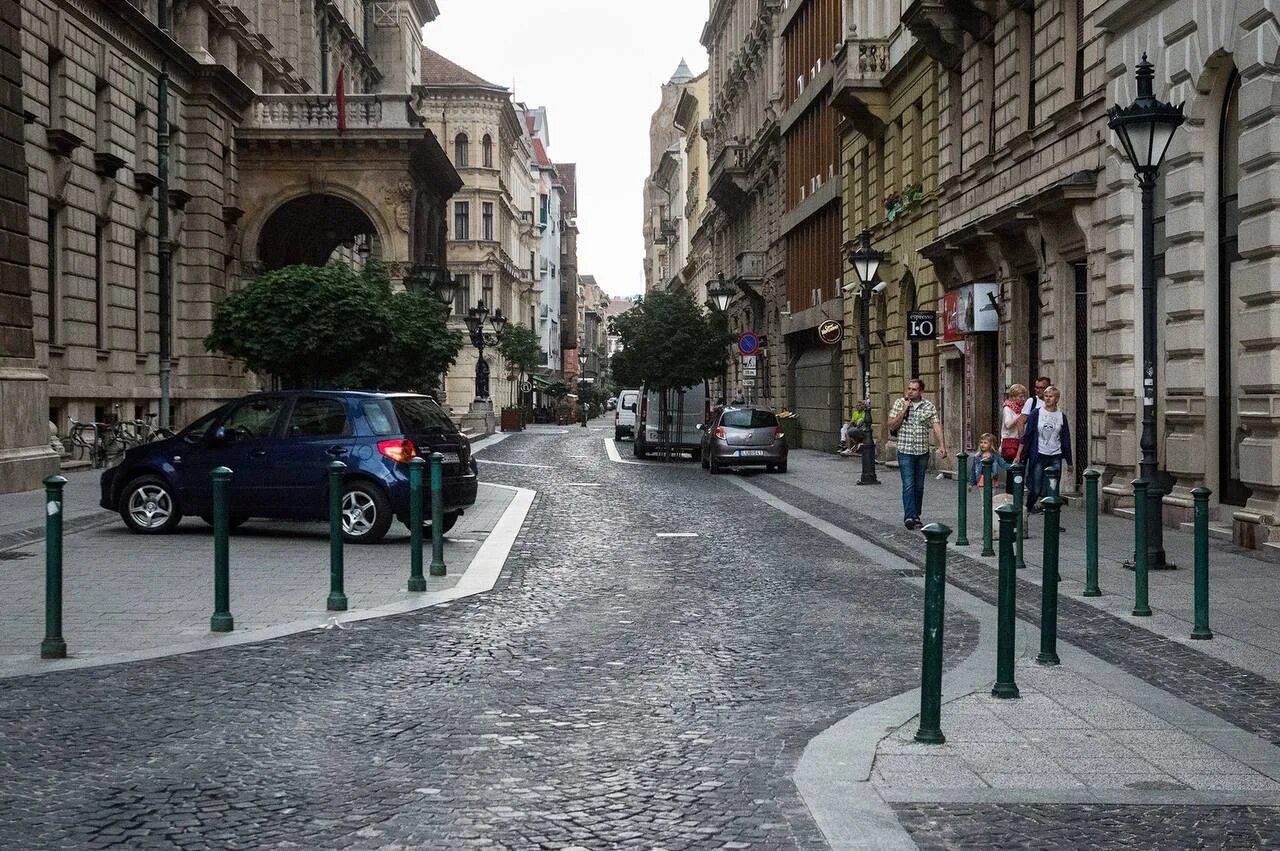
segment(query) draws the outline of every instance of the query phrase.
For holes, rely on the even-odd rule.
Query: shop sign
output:
[[[818,336],[821,342],[825,344],[832,345],[838,343],[842,339],[843,333],[843,324],[835,320],[824,320],[818,327]]]
[[[937,320],[937,313],[933,311],[909,311],[907,315],[907,336],[909,340],[932,340],[936,338]]]

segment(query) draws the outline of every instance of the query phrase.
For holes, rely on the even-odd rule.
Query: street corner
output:
[[[210,614],[216,606],[209,579],[214,556],[213,537],[201,523],[184,522],[173,535],[139,538],[114,524],[102,525],[65,537],[62,547],[64,591],[61,632],[68,648],[66,659],[39,659],[45,612],[43,543],[10,550],[0,587],[15,613],[0,625],[0,676],[19,676],[149,659],[264,641],[319,628],[338,629],[359,621],[412,612],[490,590],[498,580],[533,503],[535,490],[482,482],[476,502],[443,539],[443,575],[425,575],[421,592],[406,591],[411,566],[408,532],[394,533],[378,546],[345,546],[341,590],[346,608],[330,612],[325,595],[333,589],[330,538],[318,525],[269,521],[251,522],[237,530],[229,540],[229,611],[235,627],[229,632],[210,631]],[[432,558],[430,537],[426,535],[424,561]]]

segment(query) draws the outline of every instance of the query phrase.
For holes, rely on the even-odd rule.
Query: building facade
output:
[[[465,184],[452,198],[448,232],[449,269],[457,285],[450,324],[465,332],[464,319],[469,310],[481,303],[491,312],[500,310],[510,323],[534,327],[536,308],[532,255],[538,251],[540,234],[533,222],[533,146],[507,89],[490,83],[426,47],[422,49],[420,84],[415,90],[415,109],[427,118],[427,129],[446,142],[448,155]],[[456,413],[469,409],[475,398],[474,386],[478,351],[468,340],[445,380],[443,401]],[[498,405],[515,404],[518,379],[496,351],[488,348],[484,356],[489,369],[491,398]]]
[[[577,184],[577,165],[572,163],[556,163],[556,184],[561,196],[560,245],[560,308],[559,312],[564,380],[573,388],[581,371],[579,340],[580,336],[580,285],[578,267]]]
[[[677,103],[673,123],[683,136],[684,158],[683,230],[686,245],[684,262],[673,278],[673,286],[690,292],[697,304],[706,304],[708,285],[714,277],[709,227],[711,202],[707,193],[708,171],[709,166],[707,141],[703,133],[703,125],[709,116],[709,75],[704,72],[685,86]]]
[[[955,408],[962,382],[953,375],[948,383],[940,380],[937,340],[908,340],[908,312],[915,310],[940,312],[942,300],[932,264],[919,252],[937,240],[937,66],[910,30],[900,25],[902,3],[890,2],[874,7],[844,3],[843,45],[833,59],[832,105],[842,114],[841,143],[843,170],[843,236],[845,243],[843,410],[847,413],[864,395],[864,369],[880,458],[896,458],[896,446],[883,427],[892,401],[901,396],[908,378],[924,378],[929,395],[952,414],[943,418],[949,445],[965,445],[960,432],[966,419]],[[864,229],[870,231],[873,248],[883,253],[877,279],[886,285],[878,292],[871,286],[865,294],[846,257]],[[868,361],[864,368],[860,351],[863,308],[867,309]]]
[[[756,378],[744,375],[742,361],[733,353],[720,391],[727,397],[741,394],[744,398],[777,408],[790,403],[787,383],[791,368],[783,337],[783,320],[793,310],[787,299],[786,250],[782,227],[786,178],[780,122],[783,94],[783,54],[780,35],[786,8],[782,0],[714,0],[701,39],[709,54],[709,117],[702,127],[708,147],[708,194],[713,203],[705,226],[711,247],[713,279],[722,275],[737,292],[726,317],[733,332],[754,331],[765,343],[756,356]]]
[[[830,103],[836,65],[832,60],[845,34],[841,0],[793,0],[782,13],[780,27],[784,65],[782,111],[779,122],[785,161],[781,232],[785,247],[785,298],[790,314],[782,319],[788,363],[787,405],[800,416],[803,447],[825,449],[832,445],[832,436],[838,434],[844,401],[842,345],[820,336],[819,326],[845,322],[842,293],[844,262],[843,258],[842,183],[839,179],[840,154],[839,114]]]
[[[644,267],[646,292],[671,289],[673,279],[681,273],[689,249],[690,232],[685,214],[685,200],[688,182],[688,164],[684,133],[677,125],[677,107],[686,90],[696,79],[683,59],[670,79],[662,85],[660,103],[650,119],[650,171],[644,183],[642,228],[645,250]]]
[[[546,355],[546,372],[553,377],[564,378],[567,360],[562,347],[561,304],[562,297],[561,246],[565,222],[563,204],[565,197],[564,186],[549,155],[550,133],[546,107],[524,109],[526,128],[531,137],[534,155],[533,162],[537,193],[534,220],[540,234],[536,274],[539,297],[536,321],[542,350]]]
[[[21,65],[30,246],[30,327],[34,357],[23,368],[22,385],[36,422],[4,434],[0,452],[32,453],[31,438],[51,421],[65,433],[68,420],[98,421],[159,415],[180,425],[257,384],[236,364],[204,349],[217,300],[248,276],[292,263],[323,263],[332,257],[365,256],[382,261],[398,284],[407,281],[412,267],[445,263],[444,203],[462,182],[412,104],[411,87],[417,82],[421,28],[439,14],[434,0],[393,0],[367,5],[303,3],[288,9],[259,2],[107,4],[90,0],[34,0],[22,3]],[[13,350],[23,353],[26,298],[6,301],[0,327],[17,328]],[[169,348],[170,410],[161,411],[160,352]],[[161,258],[173,285],[161,303]],[[167,147],[167,182],[160,167],[162,147]],[[28,474],[2,486],[30,486]],[[166,135],[158,117],[163,92]]]
[[[1100,36],[1084,58],[1102,104],[1129,105],[1136,95],[1134,69],[1144,53],[1155,66],[1155,96],[1184,107],[1188,120],[1174,135],[1155,192],[1157,299],[1157,443],[1160,466],[1172,479],[1164,513],[1167,523],[1188,519],[1192,487],[1209,487],[1215,531],[1247,547],[1280,547],[1276,516],[1280,485],[1280,352],[1272,328],[1280,315],[1280,74],[1275,12],[1259,0],[1233,0],[1208,6],[1176,1],[1151,4],[1112,0],[1093,13],[1091,21]],[[1100,343],[1092,356],[1095,424],[1090,460],[1107,465],[1107,491],[1117,500],[1126,495],[1139,455],[1142,333],[1137,282],[1141,244],[1138,197],[1130,166],[1111,136],[1098,167],[1098,238],[1101,269],[1090,268],[1090,337]]]

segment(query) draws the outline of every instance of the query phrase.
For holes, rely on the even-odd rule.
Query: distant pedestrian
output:
[[[896,436],[904,515],[904,526],[909,529],[920,529],[924,485],[930,448],[929,438],[931,430],[936,440],[938,457],[946,458],[945,441],[938,412],[935,406],[923,397],[925,385],[922,379],[914,378],[907,383],[905,395],[894,402],[889,415],[888,428]]]
[[[985,459],[990,458],[992,463],[992,471],[993,487],[1008,476],[1004,475],[1010,465],[996,450],[996,437],[990,433],[985,433],[980,438],[978,448],[972,459],[969,481],[970,486],[980,488],[985,486],[983,464]]]
[[[1021,384],[1014,384],[1008,390],[1001,408],[1001,425],[999,451],[1002,458],[1011,464],[1016,459],[1021,443],[1021,423],[1022,409],[1027,400],[1028,392],[1026,386]]]
[[[1045,494],[1045,480],[1047,471],[1052,470],[1058,471],[1059,478],[1064,464],[1068,473],[1073,472],[1071,438],[1068,420],[1059,408],[1060,392],[1056,387],[1050,386],[1044,391],[1043,406],[1033,411],[1028,418],[1018,459],[1025,459],[1028,473],[1027,507],[1030,513],[1039,513],[1038,501]]]

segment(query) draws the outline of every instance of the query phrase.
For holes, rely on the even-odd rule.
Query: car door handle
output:
[[[333,446],[326,450],[327,454],[337,457],[346,455],[348,451],[346,448],[338,446]]]

